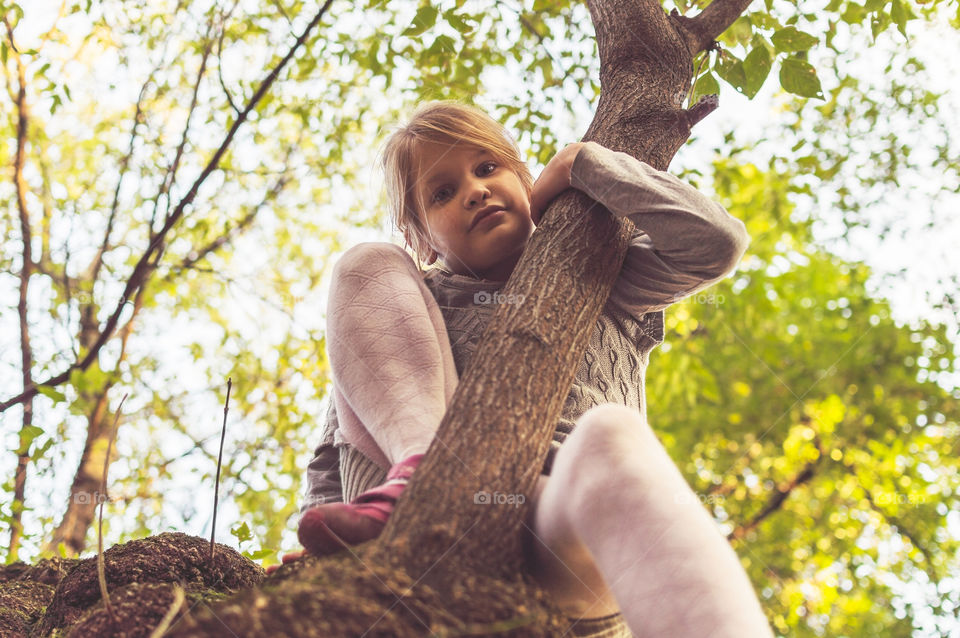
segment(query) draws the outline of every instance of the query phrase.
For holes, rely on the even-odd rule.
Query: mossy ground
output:
[[[260,567],[227,546],[217,545],[213,562],[209,561],[209,541],[179,533],[166,533],[118,545],[104,552],[106,581],[114,609],[114,618],[110,617],[102,602],[95,557],[64,563],[55,561],[30,567],[17,566],[3,572],[12,579],[0,586],[9,586],[30,576],[52,583],[40,617],[30,618],[28,635],[20,623],[17,635],[39,638],[102,636],[128,637],[148,635],[172,605],[175,585],[185,589],[188,599],[183,608],[204,602],[220,600],[239,590],[254,587],[263,581],[264,573]],[[10,622],[18,619],[11,613]]]
[[[324,558],[306,557],[283,567],[270,577],[261,588],[244,592],[209,609],[189,614],[168,635],[178,638],[205,636],[286,637],[290,638],[356,636],[402,638],[469,636],[520,636],[532,638],[564,635],[568,624],[543,591],[530,580],[519,576],[514,581],[479,577],[451,578],[453,585],[447,586],[428,576],[442,572],[457,574],[450,564],[423,577],[413,578],[372,543],[347,552]]]
[[[109,615],[101,599],[95,557],[61,564],[14,567],[0,574],[0,607],[5,611],[4,586],[22,603],[0,616],[0,635],[27,638],[147,638],[173,604],[176,586],[182,588],[187,596],[166,636],[323,637],[358,636],[398,638],[432,636],[520,636],[532,638],[563,635],[567,627],[562,616],[543,592],[528,577],[518,576],[511,580],[456,575],[473,573],[472,569],[445,564],[413,579],[383,548],[371,543],[326,558],[307,557],[282,567],[266,580],[262,569],[227,546],[218,546],[213,564],[208,562],[209,541],[177,533],[167,533],[115,546],[105,552],[107,581],[114,615]],[[22,580],[27,573],[52,583]]]

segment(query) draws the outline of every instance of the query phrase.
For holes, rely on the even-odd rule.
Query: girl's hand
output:
[[[551,159],[533,185],[530,197],[530,204],[531,216],[534,224],[539,224],[541,216],[545,212],[552,200],[565,190],[570,187],[572,166],[578,153],[585,143],[573,143],[566,146]]]

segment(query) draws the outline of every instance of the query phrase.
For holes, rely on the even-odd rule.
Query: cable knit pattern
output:
[[[599,318],[562,410],[543,472],[549,474],[557,449],[572,431],[576,419],[591,407],[604,403],[617,403],[635,408],[645,415],[644,394],[644,374],[651,350],[663,340],[663,315],[661,311],[645,314],[638,320],[625,313],[612,303],[608,303]],[[462,376],[468,362],[476,350],[487,324],[497,308],[493,303],[476,303],[496,298],[495,293],[502,289],[503,284],[450,273],[438,268],[427,272],[423,279],[436,298],[446,325],[458,374]]]

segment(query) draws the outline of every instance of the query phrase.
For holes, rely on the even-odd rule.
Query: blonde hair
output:
[[[385,142],[381,152],[379,164],[383,171],[389,212],[392,221],[419,259],[425,258],[432,251],[428,241],[428,232],[422,216],[423,209],[416,183],[416,157],[423,142],[439,143],[452,146],[460,144],[486,149],[497,161],[517,175],[528,196],[532,192],[533,179],[529,169],[522,159],[515,140],[501,124],[476,107],[451,100],[423,102],[416,108],[409,122],[392,133]]]

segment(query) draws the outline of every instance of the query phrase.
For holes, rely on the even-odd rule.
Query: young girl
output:
[[[529,510],[527,542],[529,562],[536,577],[568,614],[574,636],[770,636],[769,627],[738,559],[645,421],[644,374],[650,352],[663,338],[663,308],[719,280],[735,267],[748,241],[743,224],[690,186],[633,158],[591,142],[568,145],[551,160],[535,183],[508,133],[485,113],[453,101],[421,104],[408,124],[388,138],[382,160],[393,219],[417,257],[437,267],[423,271],[401,247],[385,243],[363,243],[347,251],[334,269],[328,312],[327,341],[335,385],[324,438],[308,471],[309,494],[299,525],[299,539],[309,553],[324,554],[377,537],[434,436],[459,379],[498,303],[513,301],[500,294],[548,203],[568,187],[578,188],[618,216],[628,216],[636,228],[626,259],[578,369]]]

